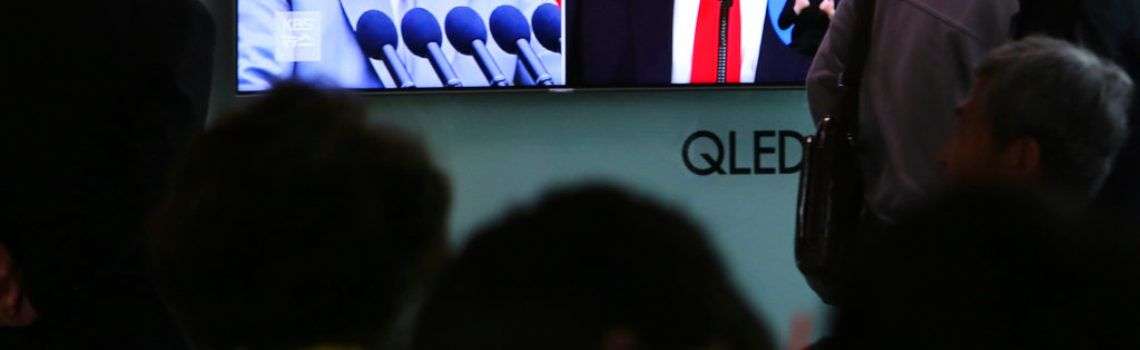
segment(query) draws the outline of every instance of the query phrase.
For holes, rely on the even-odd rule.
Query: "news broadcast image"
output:
[[[793,0],[281,0],[237,0],[237,82],[239,92],[265,91],[281,80],[299,80],[330,88],[367,90],[435,88],[654,87],[685,85],[801,85],[820,37],[806,46],[798,33],[819,25],[801,5],[791,14]],[[821,0],[807,1],[818,9]]]
[[[242,92],[264,91],[280,80],[295,79],[334,88],[359,89],[498,87],[521,86],[559,86],[565,84],[561,22],[562,10],[557,2],[538,0],[291,0],[238,0],[238,90]]]

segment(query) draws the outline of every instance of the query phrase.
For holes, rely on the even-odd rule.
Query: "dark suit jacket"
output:
[[[582,0],[566,2],[568,23],[567,64],[568,83],[572,86],[605,87],[662,86],[671,84],[672,62],[673,0]],[[766,19],[756,81],[761,84],[802,84],[810,63],[811,58],[795,52],[781,43],[770,21]]]

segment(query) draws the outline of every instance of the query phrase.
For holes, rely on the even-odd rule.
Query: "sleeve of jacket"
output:
[[[797,15],[794,12],[794,8],[795,0],[786,0],[785,5],[781,11],[778,20],[778,25],[781,30],[785,30],[792,26]]]
[[[287,62],[281,62],[276,59],[276,13],[290,11],[290,6],[288,0],[243,0],[238,2],[237,40],[238,44],[238,87],[240,91],[256,91],[268,89],[273,82],[290,77],[292,73],[293,65]]]
[[[828,30],[807,74],[806,85],[809,106],[812,117],[817,124],[825,114],[834,112],[840,103],[841,96],[838,85],[840,76],[844,69],[849,50],[853,27],[856,13],[854,7],[855,2],[860,0],[841,1]]]

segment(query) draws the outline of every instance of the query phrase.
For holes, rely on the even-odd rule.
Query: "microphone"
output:
[[[463,6],[452,9],[445,18],[445,27],[448,39],[459,53],[474,57],[479,67],[491,86],[504,87],[509,85],[502,72],[486,49],[487,31],[483,21],[476,11],[469,7]]]
[[[516,72],[520,73],[515,75],[515,84],[525,86],[532,86],[537,85],[535,81],[529,73],[525,72],[527,68],[523,64],[521,60],[516,60]]]
[[[549,86],[553,84],[552,77],[540,61],[530,45],[531,29],[522,13],[515,7],[504,5],[495,9],[490,17],[490,26],[492,35],[498,45],[505,51],[511,54],[517,55],[519,59],[528,72],[534,79],[537,85]]]
[[[401,25],[404,42],[413,54],[420,57],[429,59],[438,77],[448,87],[462,87],[462,82],[457,78],[453,68],[444,56],[440,47],[442,40],[442,35],[440,27],[435,17],[428,11],[422,8],[414,8],[404,15]]]
[[[562,37],[561,22],[561,13],[560,9],[557,5],[549,3],[544,3],[536,8],[532,16],[532,24],[535,36],[539,43],[545,48],[553,52],[561,53],[561,41]]]
[[[359,19],[357,23],[356,38],[365,54],[371,58],[383,61],[389,73],[399,88],[411,88],[415,86],[406,67],[399,58],[396,52],[399,40],[395,25],[389,17],[380,11],[371,10],[364,13]]]

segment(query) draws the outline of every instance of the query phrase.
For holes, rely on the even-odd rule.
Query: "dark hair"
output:
[[[423,307],[414,337],[414,349],[599,349],[608,332],[626,332],[635,339],[640,349],[689,349],[716,344],[726,349],[771,349],[769,334],[734,288],[701,230],[682,214],[645,199],[608,186],[589,186],[552,192],[531,208],[516,209],[496,222],[477,231],[456,261],[452,263]]]
[[[1086,50],[1063,41],[1041,37],[1031,37],[1004,45],[992,51],[980,65],[977,72],[980,79],[986,79],[984,110],[993,121],[996,139],[1003,142],[1026,136],[1036,139],[1041,147],[1042,164],[1047,183],[1084,200],[1091,199],[1099,190],[1128,134],[1128,110],[1134,83],[1120,67]]]
[[[381,331],[399,310],[405,294],[433,271],[432,257],[442,258],[450,195],[449,184],[419,143],[396,130],[365,124],[363,111],[345,98],[301,86],[285,85],[277,88],[249,108],[227,116],[193,142],[188,158],[153,224],[152,251],[160,289],[195,341],[212,346],[291,347],[321,342],[365,342]]]

